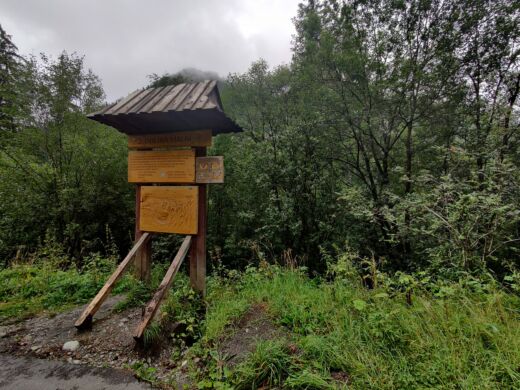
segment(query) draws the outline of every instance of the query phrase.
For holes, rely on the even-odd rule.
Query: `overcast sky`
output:
[[[63,50],[85,55],[86,64],[102,79],[108,100],[114,100],[148,83],[147,75],[154,73],[174,72],[186,67],[194,67],[205,71],[212,70],[224,76],[231,72],[245,72],[252,61],[263,58],[272,66],[290,62],[290,50],[294,27],[291,20],[296,14],[300,0],[80,0],[0,0],[0,22],[18,47],[21,54],[37,54],[41,52],[55,56]]]

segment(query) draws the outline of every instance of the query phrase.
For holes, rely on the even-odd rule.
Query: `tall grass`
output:
[[[276,344],[272,354],[267,353],[265,344],[261,343],[250,359],[237,368],[231,380],[243,387],[255,388],[262,384],[302,388],[326,388],[350,385],[356,388],[399,389],[432,388],[520,388],[520,299],[491,285],[471,292],[464,283],[450,285],[451,295],[440,298],[426,291],[417,292],[410,306],[404,293],[389,292],[383,289],[368,290],[353,282],[311,280],[299,272],[271,268],[265,272],[253,271],[243,274],[240,280],[229,284],[210,283],[209,306],[206,321],[206,339],[218,345],[223,329],[255,302],[265,302],[272,320],[286,330],[288,348]],[[267,367],[267,372],[260,367]]]
[[[0,270],[0,323],[6,320],[22,319],[44,311],[51,313],[62,311],[75,305],[85,303],[94,296],[103,285],[108,277],[115,268],[115,260],[103,258],[96,255],[91,257],[83,269],[79,270],[74,266],[67,268],[59,267],[51,262],[38,262],[27,264],[15,264],[5,269]],[[134,284],[131,276],[125,276],[114,289],[114,294],[126,291]]]

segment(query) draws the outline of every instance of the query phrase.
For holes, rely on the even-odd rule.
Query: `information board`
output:
[[[196,183],[224,183],[224,163],[223,156],[210,156],[208,157],[196,157]]]
[[[174,233],[190,235],[197,234],[198,230],[198,186],[141,186],[140,211],[140,223],[139,230],[147,232],[153,232]]]
[[[159,151],[129,151],[128,158],[128,181],[132,183],[193,183],[195,180],[195,151],[191,149],[189,150]]]

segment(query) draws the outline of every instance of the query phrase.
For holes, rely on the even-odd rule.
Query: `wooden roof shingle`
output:
[[[160,87],[134,91],[126,97],[105,107],[99,111],[86,116],[91,119],[113,127],[126,134],[152,134],[205,129],[213,129],[213,135],[232,132],[242,132],[241,128],[224,113],[216,81],[211,80],[201,82],[180,84],[173,86]]]

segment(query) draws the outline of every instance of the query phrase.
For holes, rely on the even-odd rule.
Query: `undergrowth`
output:
[[[116,263],[114,259],[106,258],[97,255],[93,255],[86,259],[84,267],[79,271],[74,265],[66,268],[51,262],[40,262],[13,264],[8,268],[0,270],[0,322],[10,319],[22,319],[43,311],[51,313],[62,311],[72,306],[85,303],[95,295],[103,285],[108,277],[115,270]],[[115,286],[113,293],[117,294],[128,291],[135,282],[131,276],[127,275]]]
[[[271,387],[321,389],[350,387],[363,389],[426,388],[520,388],[520,300],[518,296],[506,292],[490,281],[462,280],[458,283],[419,282],[412,276],[400,275],[391,280],[382,280],[376,289],[368,290],[355,278],[346,279],[338,278],[332,282],[308,278],[303,271],[268,267],[260,270],[250,268],[244,274],[232,274],[230,278],[213,278],[209,281],[208,308],[201,338],[189,353],[204,359],[204,364],[192,365],[192,373],[200,388],[250,388]],[[247,360],[231,370],[222,370],[224,359],[218,352],[221,341],[232,332],[232,325],[249,307],[260,302],[267,307],[268,314],[278,326],[285,330],[286,338],[260,341]],[[414,285],[413,290],[402,286]]]
[[[373,389],[457,388],[508,389],[520,388],[520,300],[512,283],[503,287],[490,278],[462,278],[457,282],[434,280],[424,273],[415,275],[399,274],[390,277],[373,272],[373,289],[366,289],[363,279],[349,268],[339,269],[328,279],[309,278],[304,269],[285,269],[274,265],[249,269],[244,272],[228,271],[225,276],[208,277],[208,295],[204,301],[190,288],[187,276],[179,273],[161,309],[161,313],[145,335],[147,345],[165,338],[178,345],[171,357],[172,367],[188,371],[192,379],[201,389],[244,389],[267,388],[322,389],[344,388]],[[42,310],[57,311],[72,305],[86,302],[98,291],[116,264],[98,257],[80,271],[74,268],[62,269],[43,264],[14,265],[0,272],[0,318],[24,317]],[[233,334],[241,318],[252,307],[264,307],[266,316],[281,330],[274,339],[258,340],[255,350],[243,361],[228,367],[228,356],[222,353],[222,343]],[[153,271],[151,288],[145,287],[129,276],[122,279],[113,292],[127,292],[127,298],[119,309],[143,304],[164,273],[164,266],[156,266]],[[143,378],[153,376],[153,368],[137,367]]]

